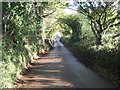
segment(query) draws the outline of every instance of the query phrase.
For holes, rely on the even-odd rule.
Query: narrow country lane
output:
[[[21,80],[25,81],[24,82],[23,84],[19,84],[15,87],[20,88],[69,88],[73,87],[78,88],[112,88],[115,86],[111,83],[102,78],[90,69],[86,67],[81,63],[77,61],[77,60],[70,51],[69,51],[64,47],[59,47],[52,50],[51,50],[49,54],[41,59],[33,61],[34,65],[32,65],[29,69],[29,73],[26,75],[21,76]]]

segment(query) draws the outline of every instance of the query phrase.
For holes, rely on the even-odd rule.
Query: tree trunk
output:
[[[97,46],[102,45],[102,30],[98,30],[96,23],[91,20],[91,28],[96,40],[96,44]]]
[[[99,45],[97,46],[102,45],[102,35],[100,33],[96,38],[96,44]]]

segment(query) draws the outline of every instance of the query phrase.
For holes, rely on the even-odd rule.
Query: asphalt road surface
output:
[[[95,72],[88,68],[83,64],[77,61],[77,60],[69,50],[64,47],[57,47],[50,51],[50,53],[46,56],[38,60],[34,60],[33,63],[34,63],[31,67],[30,65],[29,71],[27,75],[20,76],[20,79],[24,81],[24,82],[25,83],[19,84],[15,87],[20,88],[114,88],[114,85],[108,81],[104,79],[97,74]]]

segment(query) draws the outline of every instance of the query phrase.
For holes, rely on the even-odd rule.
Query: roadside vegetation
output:
[[[55,32],[56,32],[55,29],[57,27],[50,27],[55,23],[48,20],[47,20],[51,14],[53,14],[56,10],[57,9],[53,7],[56,7],[60,3],[56,2],[55,3],[49,2],[51,3],[45,2],[3,2],[2,5],[2,30],[2,62],[0,62],[1,63],[2,63],[1,69],[2,73],[0,73],[2,77],[0,77],[1,82],[0,87],[3,88],[8,88],[12,87],[13,82],[17,79],[20,79],[18,78],[17,78],[20,73],[25,73],[21,70],[27,69],[27,66],[32,63],[33,58],[34,59],[38,59],[38,55],[47,53],[49,50],[53,48],[53,41],[55,37],[56,36],[52,37]],[[54,19],[53,17],[52,21]],[[49,22],[49,27],[48,25]]]
[[[71,9],[70,4],[66,2],[11,2],[3,2],[2,5],[2,46],[2,61],[0,61],[0,68],[2,72],[0,76],[1,83],[0,84],[0,88],[8,88],[12,87],[13,83],[17,78],[18,74],[24,73],[22,69],[27,69],[29,64],[31,64],[33,59],[37,59],[39,55],[47,53],[47,52],[53,48],[54,40],[58,35],[62,35],[62,41],[66,47],[70,48],[75,54],[79,58],[83,58],[82,62],[85,62],[90,63],[90,67],[91,66],[95,69],[100,72],[106,77],[110,79],[116,84],[120,84],[120,40],[119,42],[120,36],[120,12],[116,6],[116,4],[120,4],[118,3],[106,2],[104,4],[99,2],[97,6],[94,2],[75,2],[74,1],[73,6],[78,6],[77,10],[76,8],[77,13],[69,14],[66,13],[64,9],[67,8]]]
[[[76,2],[74,3],[78,5],[78,10],[77,8],[78,13],[74,15],[65,16],[58,19],[60,20],[58,20],[62,25],[64,29],[65,27],[64,35],[62,36],[64,36],[62,40],[66,46],[70,48],[77,57],[81,59],[79,60],[82,62],[86,64],[90,64],[88,65],[99,72],[98,73],[108,79],[111,79],[116,85],[120,85],[120,65],[119,67],[120,61],[120,40],[119,42],[120,34],[120,20],[119,22],[120,16],[119,12],[113,3],[109,2],[104,3],[98,3],[97,7],[96,4],[91,2]],[[70,8],[68,4],[68,8]],[[81,58],[82,56],[83,58],[82,60]]]

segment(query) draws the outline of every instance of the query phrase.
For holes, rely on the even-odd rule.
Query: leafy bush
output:
[[[47,44],[43,44],[45,39],[45,38],[42,37],[41,33],[43,25],[43,17],[38,15],[42,15],[44,9],[47,4],[48,3],[41,2],[41,3],[23,2],[3,2],[2,9],[3,13],[2,22],[3,29],[2,42],[2,76],[4,76],[1,80],[0,88],[11,88],[13,83],[13,82],[17,76],[21,72],[23,68],[26,68],[29,62],[31,62],[31,54],[33,58],[34,53],[38,53],[41,48],[40,44],[42,43],[45,48],[44,49],[48,50],[49,46]],[[42,8],[43,6],[43,9],[39,10],[40,6]],[[0,63],[1,65],[1,61]]]

